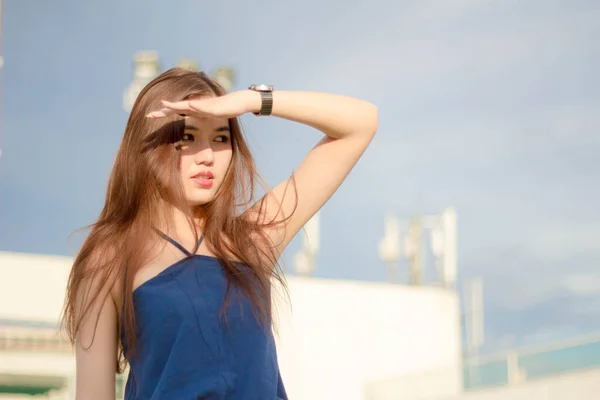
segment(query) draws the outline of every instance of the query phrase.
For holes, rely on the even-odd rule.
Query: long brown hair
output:
[[[133,279],[136,273],[148,260],[154,227],[171,223],[164,204],[168,204],[186,212],[190,226],[198,239],[200,235],[193,219],[201,213],[203,217],[202,233],[211,250],[220,261],[228,278],[229,285],[236,285],[253,304],[258,317],[264,322],[271,322],[271,279],[275,278],[285,288],[283,277],[278,271],[274,249],[263,228],[284,221],[264,218],[241,218],[239,211],[250,207],[258,177],[252,156],[243,136],[239,121],[235,118],[229,120],[233,153],[231,164],[221,186],[210,203],[194,209],[186,203],[178,169],[179,155],[174,144],[183,136],[184,120],[177,116],[156,120],[144,117],[148,112],[161,108],[160,100],[178,101],[197,96],[222,96],[227,92],[204,73],[175,68],[167,71],[158,76],[141,91],[130,114],[109,180],[104,207],[75,259],[69,278],[62,321],[73,345],[83,320],[103,293],[103,303],[111,292],[106,290],[119,283],[124,297],[119,307],[118,335],[127,341],[127,357],[135,352],[136,332],[133,298]],[[117,372],[122,372],[124,357],[123,343],[120,339],[117,357]],[[265,210],[265,198],[257,203],[258,216]]]

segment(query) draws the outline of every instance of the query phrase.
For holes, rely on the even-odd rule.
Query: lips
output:
[[[208,188],[212,187],[213,183],[214,175],[209,171],[204,171],[195,175],[191,178],[193,182],[195,182],[198,186],[206,188]]]
[[[214,175],[209,171],[203,171],[191,177],[194,179],[195,178],[200,178],[213,179],[214,177]]]

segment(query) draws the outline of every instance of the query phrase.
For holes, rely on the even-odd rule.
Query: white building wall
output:
[[[14,253],[6,253],[0,252],[0,318],[39,321],[53,323],[58,323],[63,305],[68,275],[73,259],[68,257]]]
[[[281,370],[291,399],[333,399],[356,400],[365,399],[367,395],[367,384],[371,381],[404,374],[413,374],[420,371],[441,369],[448,372],[447,385],[438,387],[436,394],[458,394],[461,388],[459,304],[455,293],[440,288],[414,287],[375,283],[303,278],[289,279],[290,300],[293,308],[291,313],[280,311],[278,348]],[[414,387],[412,394],[418,395],[418,387]]]
[[[462,371],[454,366],[446,368],[406,374],[391,378],[374,380],[368,383],[365,400],[430,400],[434,399],[439,400],[439,396],[446,396],[450,393],[460,394],[463,390],[462,383]]]
[[[459,396],[443,397],[436,397],[427,400],[596,400],[600,399],[600,369],[596,368],[585,371],[562,374],[521,384],[509,386],[472,391]]]
[[[448,370],[447,383],[434,394],[453,395],[460,393],[461,378],[460,355],[460,321],[458,300],[455,292],[433,287],[409,287],[389,284],[289,277],[288,281],[290,302],[277,301],[278,328],[277,345],[282,376],[291,399],[298,400],[340,399],[349,400],[366,400],[369,382],[395,376],[430,370]],[[72,262],[72,258],[8,253],[0,253],[0,319],[12,319],[57,322],[63,305],[67,278]],[[32,370],[50,368],[56,371],[57,367],[37,359],[24,357],[14,365],[24,362],[31,366]],[[64,368],[73,368],[73,364],[61,363]],[[0,362],[8,362],[7,355],[3,355]],[[419,389],[415,387],[412,392],[416,396]]]

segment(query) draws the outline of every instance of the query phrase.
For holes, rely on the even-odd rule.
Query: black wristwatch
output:
[[[273,95],[272,93],[274,89],[273,86],[263,84],[258,85],[252,85],[247,89],[259,92],[261,96],[262,101],[261,108],[259,112],[255,112],[254,115],[261,116],[266,116],[271,115],[273,103]]]

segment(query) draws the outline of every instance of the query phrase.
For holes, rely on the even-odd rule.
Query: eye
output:
[[[194,139],[195,139],[193,134],[185,133],[184,133],[182,137],[182,141],[194,141]]]
[[[223,143],[227,143],[230,140],[228,136],[224,135],[220,135],[215,138],[215,141]]]

